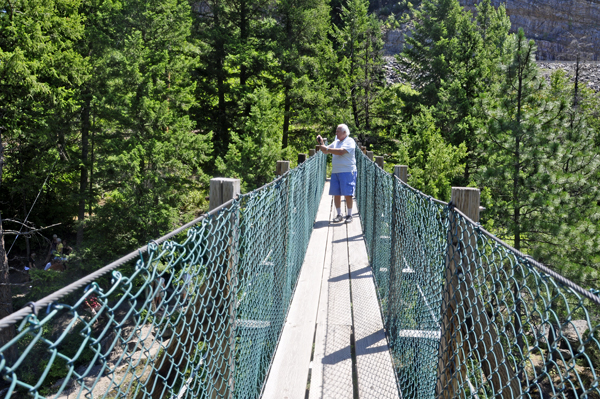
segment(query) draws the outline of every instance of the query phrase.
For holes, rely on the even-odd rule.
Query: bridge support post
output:
[[[299,153],[298,156],[298,165],[299,165],[304,162],[306,161],[306,154],[302,153]]]
[[[367,151],[366,154],[368,158],[372,161],[373,161],[374,154],[373,151]]]
[[[479,359],[482,374],[491,384],[495,397],[521,397],[520,384],[511,366],[500,341],[498,327],[487,313],[483,297],[478,292],[476,287],[485,285],[485,281],[477,281],[485,277],[486,271],[477,271],[476,266],[482,265],[477,248],[477,239],[473,225],[451,209],[449,213],[449,227],[444,291],[442,300],[441,331],[436,397],[455,398],[459,385],[469,386],[467,366],[468,359]],[[480,192],[478,188],[452,187],[451,203],[474,222],[479,223],[480,201]]]
[[[208,369],[212,371],[212,377],[209,382],[212,386],[211,398],[233,397],[234,387],[235,344],[236,296],[233,286],[234,282],[237,277],[237,261],[233,252],[237,243],[238,225],[238,216],[236,212],[230,215],[231,234],[228,240],[227,250],[214,259],[220,258],[216,265],[208,269],[209,282],[206,288],[201,289],[202,294],[198,297],[202,301],[206,301],[208,291],[213,299],[220,295],[222,299],[218,301],[222,311],[212,310],[216,315],[213,326],[214,330],[208,341],[209,353],[206,360]],[[241,193],[241,180],[230,178],[213,178],[210,182],[210,210],[214,209],[236,197]],[[228,318],[223,316],[228,313]],[[228,310],[222,309],[228,306]]]
[[[276,175],[278,176],[282,176],[284,174],[289,171],[290,167],[290,161],[285,161],[281,160],[283,161],[277,161],[276,171]]]
[[[406,165],[395,165],[394,168],[394,175],[399,178],[402,182],[407,183],[408,171],[408,166]]]
[[[309,152],[309,157],[311,157],[315,155],[316,154],[316,150],[314,149],[310,149]]]
[[[241,181],[240,179],[226,178],[214,178],[210,180],[209,209],[210,211],[220,206],[240,194]]]
[[[382,170],[384,166],[384,157],[382,156],[376,156],[375,158],[375,162]]]

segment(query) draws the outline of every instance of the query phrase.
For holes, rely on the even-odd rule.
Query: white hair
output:
[[[350,136],[350,131],[347,125],[345,124],[341,124],[336,127],[343,129],[342,130],[346,132],[346,136]]]

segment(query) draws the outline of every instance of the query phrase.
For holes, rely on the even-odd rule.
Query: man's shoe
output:
[[[342,215],[337,215],[333,220],[333,222],[340,222],[344,219]]]
[[[345,223],[351,223],[353,221],[353,217],[351,215],[347,215],[345,219]]]

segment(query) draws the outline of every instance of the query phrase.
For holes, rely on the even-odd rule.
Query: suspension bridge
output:
[[[358,150],[357,211],[353,224],[331,224],[332,202],[326,194],[326,156],[318,153],[270,183],[248,194],[238,195],[190,223],[0,321],[0,329],[14,329],[14,339],[0,347],[0,396],[8,398],[425,398],[600,398],[600,299],[595,292],[581,288],[493,236],[478,224],[478,190],[455,190],[451,203],[440,202],[408,186],[402,173],[390,174]],[[215,198],[228,198],[236,191],[234,181],[215,180]]]

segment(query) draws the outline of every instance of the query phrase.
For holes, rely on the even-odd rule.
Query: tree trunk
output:
[[[93,177],[94,155],[94,133],[92,130],[91,143],[90,141],[91,146],[90,163],[90,176],[89,183],[88,206],[88,217],[91,217],[93,212],[92,206],[93,198]]]
[[[30,241],[29,236],[27,233],[24,237],[26,245],[27,263],[28,264],[31,252],[30,247]],[[27,217],[27,211],[25,201],[25,195],[23,195],[23,203],[24,219],[23,219],[25,224],[26,223]],[[27,228],[27,225],[22,227]]]
[[[84,226],[86,197],[88,178],[88,140],[90,128],[90,99],[86,98],[85,102],[82,108],[82,118],[81,141],[81,158],[80,177],[79,198],[78,221],[77,239],[76,244],[79,249],[83,243]]]
[[[221,32],[215,43],[216,71],[217,95],[218,99],[217,112],[217,127],[215,136],[213,140],[215,144],[215,148],[218,155],[224,155],[227,151],[229,144],[229,136],[227,124],[227,106],[225,97],[226,85],[226,74],[224,64],[225,54],[226,56],[224,39],[221,37],[225,32]],[[215,28],[220,29],[221,15],[221,5],[216,4],[213,8]]]
[[[287,148],[288,144],[288,138],[290,121],[290,117],[291,101],[289,91],[291,90],[286,85],[285,91],[284,114],[283,134],[282,141],[282,149]]]
[[[579,83],[580,67],[580,56],[579,51],[576,58],[575,80],[574,85],[573,106],[576,109],[578,105],[578,87]]]
[[[364,101],[365,107],[365,128],[370,131],[370,112],[369,108],[370,92],[370,85],[369,66],[369,62],[370,54],[369,52],[371,36],[369,35],[367,39],[366,47],[365,52],[365,67],[364,74],[365,78],[364,87],[365,103]]]
[[[245,51],[249,33],[248,20],[249,20],[247,0],[242,0],[240,7],[240,40]],[[240,68],[240,85],[242,88],[242,93],[247,93],[246,86],[249,74],[248,71],[248,67],[243,63]],[[250,102],[243,98],[243,117],[247,117],[250,115],[251,107]]]
[[[356,83],[357,82],[352,81],[350,96],[351,98],[352,111],[356,127],[359,128],[360,126],[359,114],[357,102],[358,89]],[[356,67],[355,47],[354,42],[354,38],[352,36],[350,46],[351,46],[350,51],[350,73],[351,79],[356,79],[354,74]]]
[[[13,312],[12,301],[12,295],[9,277],[9,268],[7,256],[4,244],[4,234],[2,222],[2,216],[0,212],[0,320]],[[15,337],[15,328],[14,325],[0,330],[0,347],[3,346]],[[1,129],[0,130],[0,188],[1,186],[4,162],[4,148],[2,140]],[[17,354],[16,347],[14,346],[3,353],[6,359],[11,363],[15,359]]]

